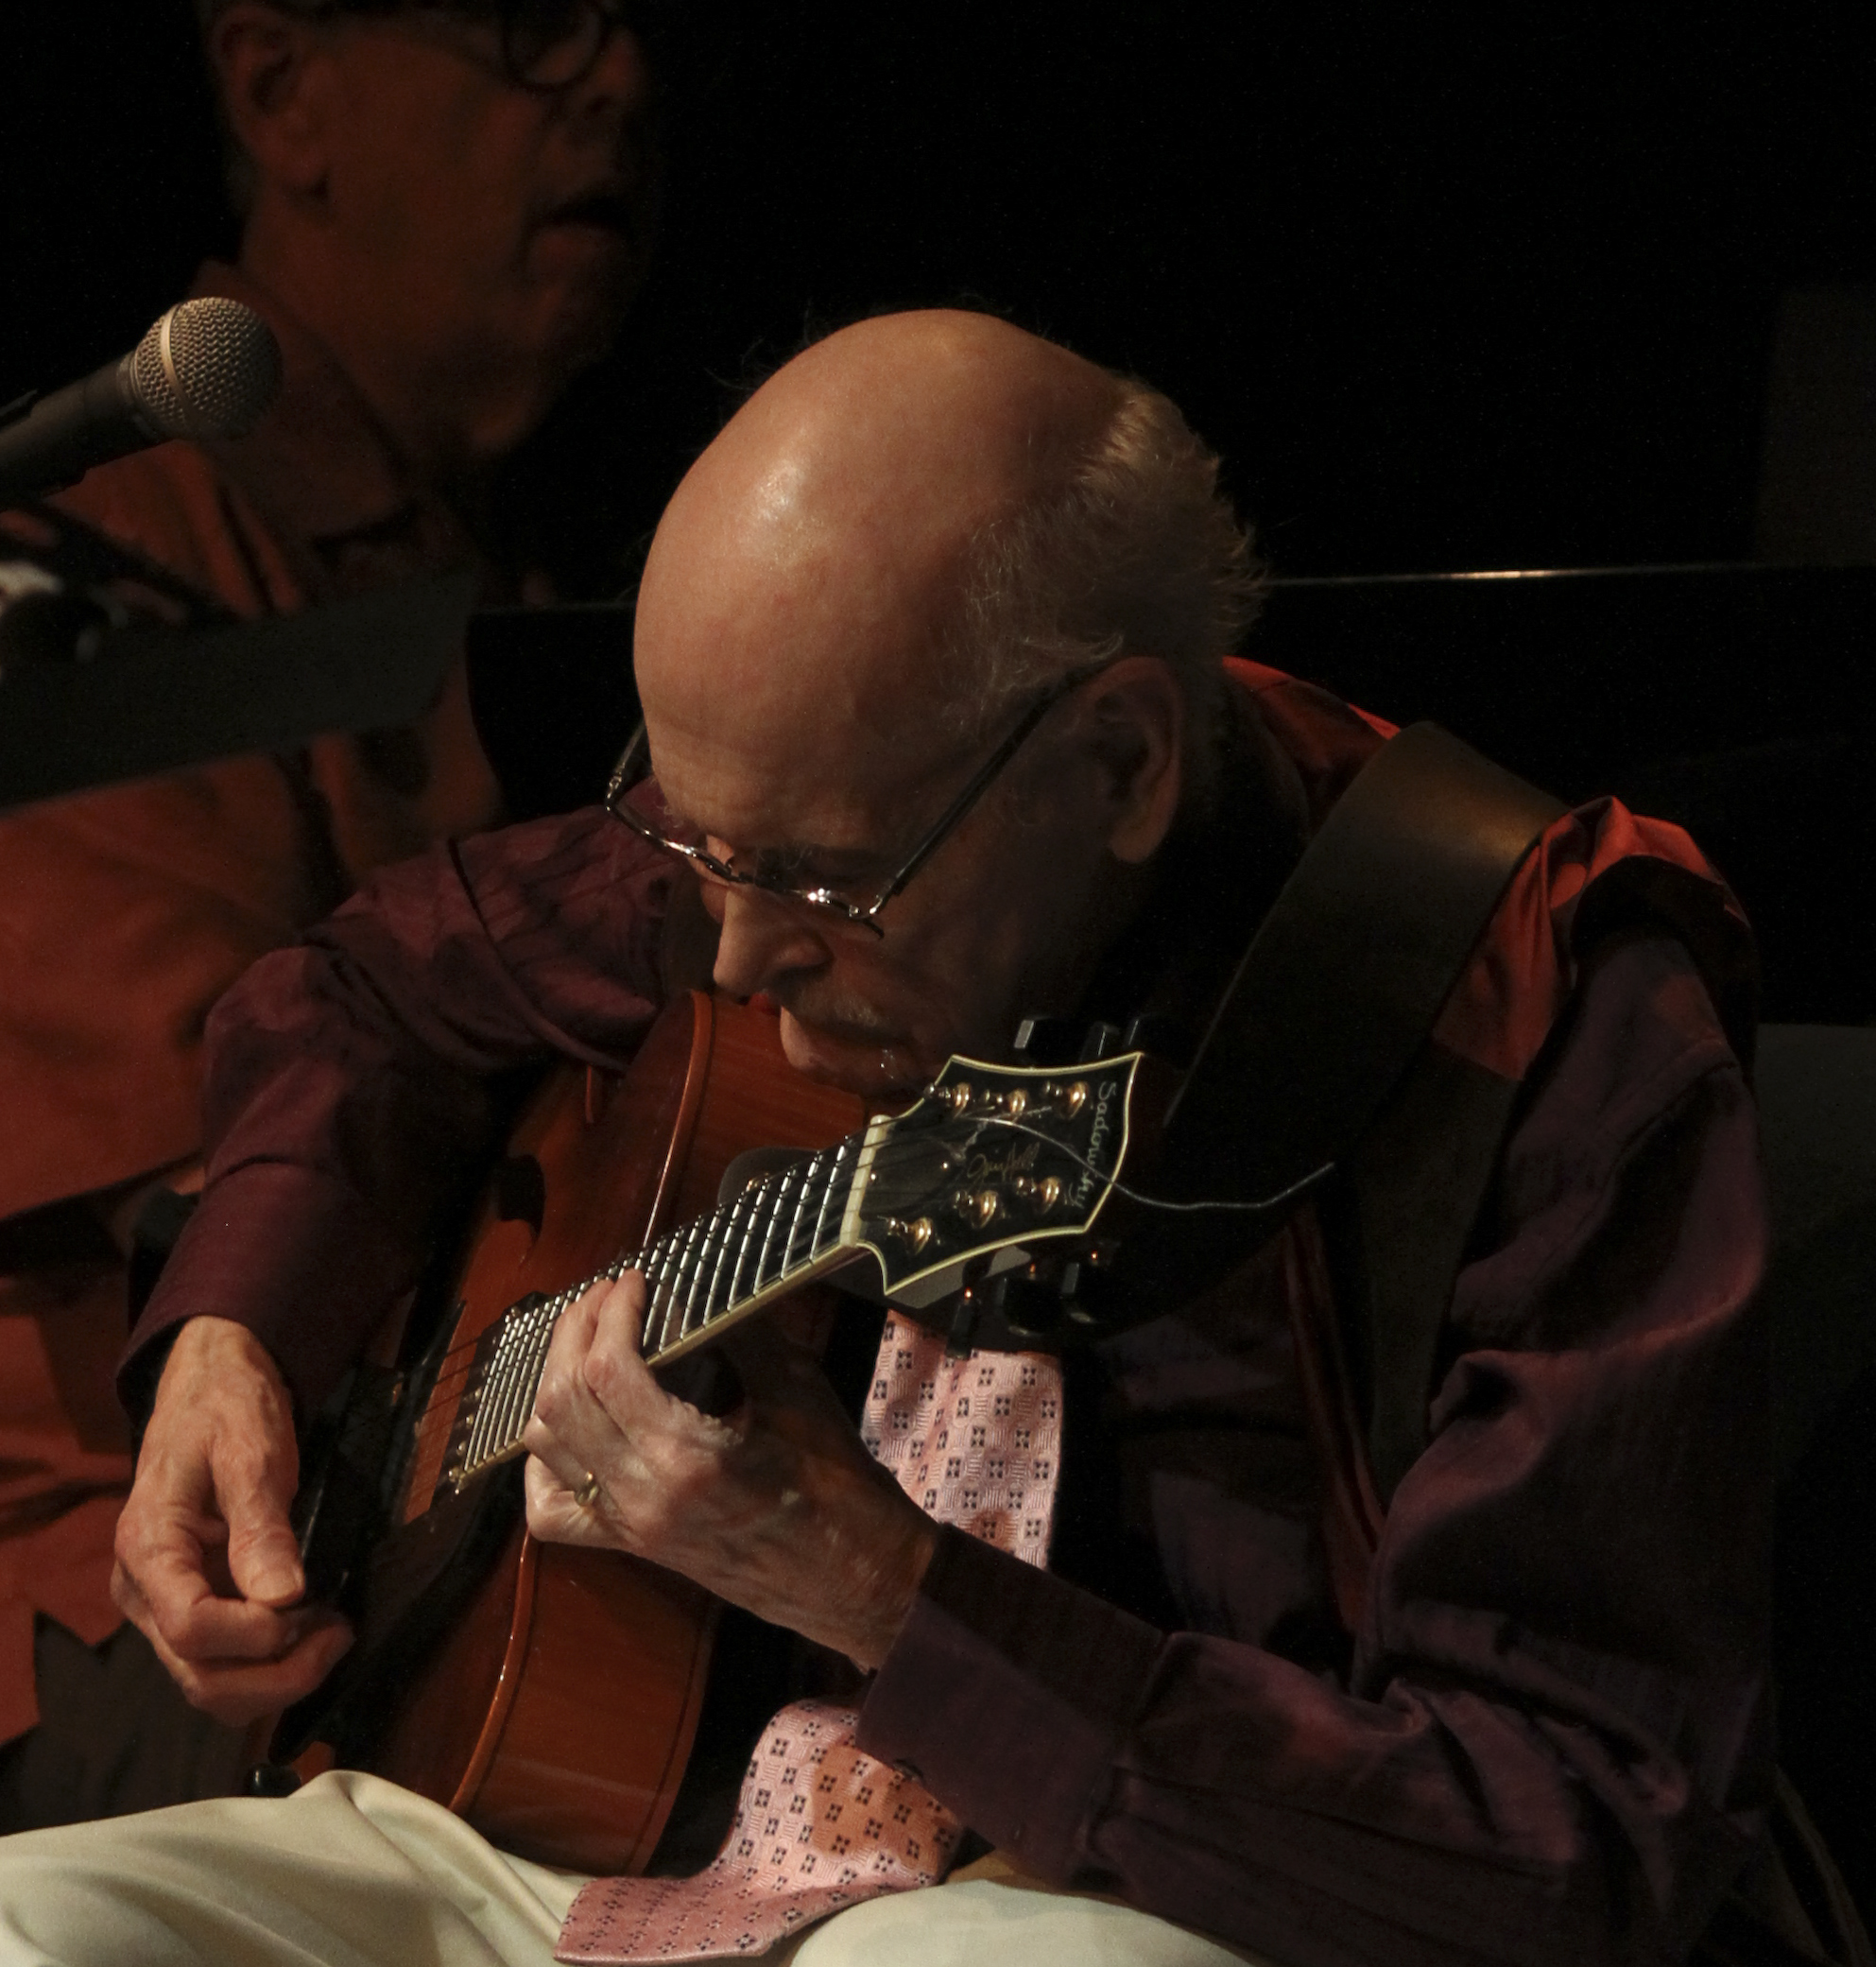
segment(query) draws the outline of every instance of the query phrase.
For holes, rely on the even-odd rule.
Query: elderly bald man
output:
[[[856,1741],[1001,1849],[963,1879],[849,1908],[771,1957],[843,1960],[1644,1961],[1687,1953],[1760,1843],[1767,1797],[1763,1354],[1752,1298],[1765,1236],[1750,1103],[1715,999],[1733,1004],[1744,935],[1686,837],[1603,801],[1556,821],[1525,864],[1442,1013],[1435,1043],[1524,1087],[1447,1320],[1428,1449],[1379,1511],[1337,1372],[1334,1297],[1361,1289],[1326,1203],[1303,1202],[1196,1303],[1141,1305],[1139,1322],[1066,1361],[1067,1437],[1046,1569],[935,1520],[872,1461],[812,1357],[769,1339],[743,1354],[743,1405],[712,1418],[661,1389],[638,1354],[643,1281],[594,1288],[559,1321],[527,1441],[527,1517],[539,1536],[628,1548],[870,1672]],[[216,1013],[207,1196],[138,1335],[130,1378],[168,1350],[118,1548],[121,1597],[193,1699],[231,1720],[263,1714],[314,1687],[349,1641],[336,1614],[308,1604],[286,1515],[298,1472],[291,1416],[312,1410],[415,1273],[436,1208],[494,1133],[491,1078],[545,1051],[616,1062],[638,1045],[662,994],[658,925],[693,880],[717,926],[716,986],[773,1001],[786,1057],[804,1073],[872,1097],[913,1092],[954,1052],[1007,1057],[1019,1014],[1153,1015],[1194,1035],[1299,852],[1386,730],[1307,685],[1231,657],[1254,587],[1248,548],[1204,451],[1165,399],[994,320],[935,313],[869,321],[809,349],[752,397],[684,480],[661,525],[639,599],[636,655],[657,795],[477,839],[387,874],[299,948],[259,963]],[[234,1801],[0,1847],[0,1961],[341,1958],[537,1961],[561,1958],[617,1959],[632,1897],[503,1855],[440,1810],[371,1777],[333,1772],[284,1802]],[[1703,901],[1697,963],[1668,907],[1595,906],[1639,867]]]

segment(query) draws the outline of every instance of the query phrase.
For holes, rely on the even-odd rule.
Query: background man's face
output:
[[[384,17],[341,16],[334,26],[332,151],[328,190],[334,220],[382,271],[381,302],[394,325],[389,338],[419,352],[447,379],[473,383],[479,369],[526,356],[557,383],[605,351],[642,277],[651,223],[654,166],[648,133],[650,78],[642,46],[625,29],[614,29],[586,78],[551,94],[522,89],[503,72],[494,26],[415,9]]]

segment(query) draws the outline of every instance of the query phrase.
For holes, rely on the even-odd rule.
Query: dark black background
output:
[[[726,384],[787,353],[807,327],[874,308],[972,296],[1168,389],[1226,457],[1230,481],[1283,574],[1738,559],[1748,551],[1767,342],[1777,293],[1789,283],[1876,272],[1876,76],[1845,8],[1496,9],[1260,3],[1218,10],[974,0],[940,7],[716,4],[695,9],[702,71],[678,131],[663,261],[617,360],[579,390],[518,477],[515,496],[580,593],[615,586],[676,472],[716,425]],[[130,342],[226,231],[186,0],[66,0],[11,9],[0,68],[0,397],[67,377]]]
[[[1876,71],[1850,6],[1438,8],[1292,1],[1208,9],[1022,0],[824,6],[697,0],[697,61],[676,128],[663,257],[615,359],[581,385],[511,474],[507,506],[577,595],[619,592],[668,489],[744,383],[817,328],[879,307],[973,299],[1166,388],[1212,442],[1281,576],[1744,560],[1749,555],[1768,351],[1778,295],[1793,284],[1876,275]],[[1541,584],[1463,596],[1279,591],[1264,646],[1400,716],[1433,712],[1572,793],[1609,784],[1698,824],[1762,924],[1773,1015],[1853,1021],[1876,1013],[1867,583],[1805,595],[1788,583],[1693,591],[1659,581],[1637,602],[1598,582],[1546,609]],[[186,0],[15,2],[0,38],[0,398],[70,378],[129,345],[229,233]],[[1815,1563],[1783,1597],[1822,1649],[1788,1688],[1788,1745],[1850,1745],[1802,1773],[1835,1833],[1862,1861],[1871,1795],[1867,1676],[1845,1693],[1846,1627],[1866,1641],[1872,1583]],[[1867,1400],[1849,1453],[1815,1466],[1801,1513],[1833,1554],[1869,1550]]]
[[[580,384],[508,475],[505,515],[574,597],[626,591],[667,491],[745,386],[815,330],[875,308],[972,299],[1166,388],[1213,444],[1279,577],[1747,560],[1778,297],[1794,284],[1876,276],[1876,67],[1848,7],[1472,9],[1260,1],[1227,10],[970,0],[937,8],[650,0],[686,25],[670,129],[670,184],[661,257],[616,356]],[[1661,584],[1574,604],[1557,593],[1277,593],[1253,647],[1402,719],[1432,714],[1568,797],[1611,788],[1697,826],[1763,929],[1771,1015],[1857,1020],[1876,1014],[1876,825],[1865,790],[1876,753],[1868,587],[1752,602]],[[65,0],[17,9],[0,49],[0,397],[74,376],[128,345],[231,233],[188,0]],[[529,751],[504,770],[519,809],[589,797],[623,721],[619,628],[546,675],[540,631],[481,666],[486,728]]]

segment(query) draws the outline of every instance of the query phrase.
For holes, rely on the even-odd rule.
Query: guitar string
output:
[[[649,1334],[657,1318],[657,1348],[646,1355],[652,1365],[671,1343],[670,1312],[680,1309],[679,1337],[690,1337],[839,1245],[838,1235],[824,1245],[821,1232],[838,1194],[840,1221],[852,1199],[852,1184],[840,1166],[856,1143],[852,1137],[749,1185],[731,1203],[680,1226],[639,1251],[623,1252],[600,1271],[531,1308],[537,1335],[549,1335],[567,1308],[595,1284],[616,1280],[630,1268],[658,1273],[680,1249],[680,1283],[660,1308],[655,1290],[648,1296],[644,1331]],[[471,1425],[464,1470],[470,1474],[513,1446],[525,1427],[545,1359],[546,1344],[510,1345],[512,1310],[488,1330],[494,1345],[479,1336],[474,1349],[489,1355],[488,1380]],[[751,1222],[781,1214],[792,1181],[799,1176],[805,1202],[818,1190],[818,1206],[800,1255],[801,1210],[798,1209],[780,1264],[767,1277],[759,1258],[750,1291],[735,1291],[746,1251],[739,1248],[730,1294],[720,1306],[711,1309],[732,1232],[746,1210]],[[915,1136],[903,1142],[882,1142],[869,1169],[870,1214],[904,1206],[904,1197],[930,1193],[929,1164],[932,1143]],[[899,1190],[880,1180],[916,1163],[926,1169],[921,1183]],[[981,1113],[968,1118],[973,1128],[1011,1124],[1003,1115]],[[953,1169],[964,1164],[974,1140],[965,1150],[938,1148]],[[1061,1145],[1036,1128],[1016,1130],[1059,1150]],[[1110,1179],[1083,1156],[1063,1150],[1100,1180]],[[695,1287],[707,1264],[712,1273],[699,1303]],[[697,1268],[683,1274],[695,1244]]]
[[[749,1196],[747,1190],[735,1203],[685,1222],[644,1249],[623,1252],[603,1269],[531,1308],[549,1333],[575,1301],[600,1281],[615,1281],[628,1269],[648,1266],[658,1270],[679,1251],[679,1277],[695,1244],[697,1265],[682,1286],[672,1291],[660,1324],[666,1329],[671,1306],[681,1304],[680,1334],[687,1330],[691,1293],[720,1231],[728,1228]],[[498,1397],[504,1420],[518,1412],[519,1425],[478,1425],[490,1413],[490,1394],[496,1389],[487,1385],[475,1417],[470,1419],[461,1471],[466,1476],[488,1465],[518,1441],[531,1412],[546,1354],[543,1346],[511,1380],[506,1373]],[[793,1269],[802,1268],[826,1251],[818,1237],[835,1184],[838,1164],[851,1141],[813,1156],[804,1168],[800,1163],[749,1186],[756,1191],[772,1187],[779,1200],[790,1175],[806,1174],[802,1188],[809,1192],[818,1184],[812,1178],[825,1172],[821,1206],[810,1229],[805,1254],[796,1257],[799,1232],[793,1224],[782,1265],[765,1285],[758,1270],[757,1290],[771,1288]],[[508,1360],[520,1360],[520,1354],[508,1354],[504,1343],[514,1313],[512,1308],[474,1340],[473,1351],[486,1354],[491,1382]],[[647,1356],[653,1365],[669,1341],[668,1330],[662,1329],[658,1349]],[[707,1324],[730,1310],[740,1300],[732,1298],[702,1322]],[[462,1429],[462,1422],[453,1420],[448,1439],[453,1441]],[[712,1276],[712,1290],[721,1267],[721,1253]],[[648,1298],[646,1330],[654,1307]],[[842,1198],[842,1217],[852,1192]],[[816,1165],[829,1162],[824,1171]]]
[[[647,1296],[643,1336],[658,1325],[657,1348],[646,1355],[652,1365],[671,1344],[670,1311],[680,1309],[679,1338],[704,1329],[838,1245],[838,1237],[823,1248],[819,1235],[839,1182],[839,1164],[855,1143],[851,1138],[749,1185],[731,1202],[679,1227],[639,1251],[623,1252],[604,1268],[533,1308],[546,1315],[511,1356],[521,1368],[501,1390],[499,1424],[491,1427],[473,1461],[514,1445],[531,1412],[552,1332],[566,1310],[592,1286],[638,1268],[646,1277]],[[1268,1214],[1301,1196],[1334,1171],[1331,1161],[1265,1199],[1177,1200],[1150,1196],[1127,1184],[1053,1135],[1005,1113],[986,1113],[969,1117],[970,1123],[1036,1140],[1140,1206],[1166,1213]],[[804,1254],[797,1258],[800,1211],[798,1207],[780,1263],[765,1281],[766,1256],[795,1177],[800,1176],[804,1199],[818,1185],[822,1195]],[[903,1143],[882,1142],[868,1173],[869,1190],[898,1164],[928,1163],[933,1143],[915,1137]],[[680,1249],[688,1258],[694,1241],[698,1262],[683,1287],[674,1286],[663,1268]],[[738,1290],[751,1229],[759,1225],[766,1231],[749,1291]],[[739,1220],[744,1224],[723,1303],[711,1309]],[[904,1205],[888,1192],[869,1196],[869,1215]],[[699,1303],[694,1297],[696,1282],[707,1264],[711,1274]],[[967,1155],[938,1145],[955,1169]],[[841,1199],[841,1219],[852,1199],[851,1179]],[[929,1179],[903,1195],[930,1193]],[[505,1350],[498,1339],[491,1374]],[[503,1332],[510,1313],[490,1330]],[[661,1309],[657,1297],[669,1286],[669,1294]]]
[[[987,1123],[1041,1140],[1110,1186],[1111,1191],[1143,1207],[1165,1213],[1185,1214],[1210,1212],[1243,1213],[1267,1213],[1299,1197],[1333,1173],[1336,1165],[1333,1159],[1268,1197],[1255,1199],[1209,1199],[1181,1201],[1149,1196],[1122,1182],[1117,1175],[1110,1176],[1073,1148],[1019,1121],[1004,1116],[990,1114],[982,1116]]]
[[[604,1268],[531,1308],[531,1317],[546,1314],[540,1329],[549,1333],[571,1304],[597,1283],[616,1280],[631,1268],[662,1274],[647,1300],[645,1332],[658,1320],[657,1348],[645,1355],[652,1365],[672,1341],[669,1312],[680,1309],[679,1337],[708,1327],[745,1302],[840,1246],[837,1231],[852,1199],[852,1182],[840,1165],[855,1148],[852,1137],[748,1186],[731,1203],[677,1227],[646,1247],[623,1252]],[[475,1416],[469,1419],[462,1473],[473,1474],[513,1447],[525,1428],[545,1360],[546,1346],[508,1348],[512,1308],[474,1341],[471,1351],[488,1358],[489,1370]],[[727,1257],[729,1234],[745,1211],[753,1222],[765,1213],[777,1216],[798,1177],[804,1203],[818,1195],[818,1207],[804,1226],[798,1209],[779,1266],[766,1275],[759,1259],[750,1291],[734,1291],[745,1253],[739,1249],[730,1296],[715,1310],[709,1309]],[[911,1140],[891,1153],[892,1143],[883,1143],[869,1172],[875,1176],[916,1157],[922,1144]],[[655,1300],[670,1279],[664,1268],[679,1251],[678,1283],[661,1309]],[[689,1320],[699,1308],[694,1293],[707,1265],[712,1272],[701,1300],[704,1315],[695,1328]],[[835,1237],[823,1242],[822,1231],[837,1200]],[[447,1439],[455,1441],[465,1423],[453,1420]],[[685,1272],[695,1245],[696,1268]]]

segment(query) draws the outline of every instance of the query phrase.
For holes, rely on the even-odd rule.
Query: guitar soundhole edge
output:
[[[499,1221],[524,1223],[538,1240],[544,1221],[546,1203],[546,1179],[540,1161],[531,1154],[506,1157],[496,1173],[493,1191],[494,1213]]]

